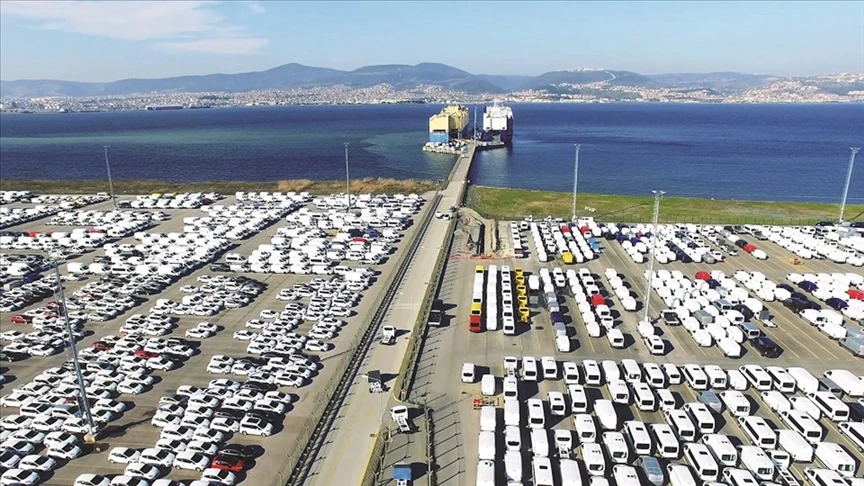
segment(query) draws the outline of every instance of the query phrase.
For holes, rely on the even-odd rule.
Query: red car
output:
[[[212,468],[220,469],[235,472],[242,472],[244,469],[244,460],[236,456],[223,454],[219,454],[214,457],[211,463]]]
[[[13,323],[20,324],[26,324],[31,323],[33,318],[29,316],[23,315],[14,315],[10,317],[10,321]]]
[[[139,357],[144,359],[148,359],[155,358],[159,356],[157,353],[150,352],[145,350],[139,350],[134,353],[134,356]]]
[[[99,341],[97,341],[91,345],[92,348],[100,351],[104,351],[112,349],[113,345],[110,344],[105,342]]]

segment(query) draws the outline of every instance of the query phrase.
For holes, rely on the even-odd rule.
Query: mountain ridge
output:
[[[526,90],[546,90],[560,92],[574,92],[586,87],[593,89],[599,86],[610,88],[624,86],[641,88],[703,89],[726,93],[738,92],[761,87],[776,81],[817,78],[813,77],[788,77],[765,74],[750,74],[731,72],[697,73],[672,73],[645,75],[626,70],[600,69],[578,69],[551,71],[535,76],[487,74],[476,74],[443,63],[425,62],[414,65],[402,64],[386,64],[365,66],[352,70],[345,70],[288,63],[265,70],[229,74],[219,73],[158,78],[130,78],[107,82],[84,82],[44,79],[0,80],[0,97],[25,98],[60,96],[80,97],[99,96],[119,96],[150,93],[159,94],[215,92],[243,92],[338,86],[360,89],[385,84],[399,90],[411,90],[420,87],[436,86],[442,89],[473,94],[495,94]]]

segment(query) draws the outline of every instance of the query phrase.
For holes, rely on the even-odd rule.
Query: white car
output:
[[[0,398],[0,406],[5,407],[20,407],[36,399],[36,397],[28,393],[18,391],[14,391]]]
[[[122,475],[113,477],[110,484],[112,486],[151,486],[150,482],[142,477],[131,476],[125,475]],[[154,485],[157,483],[153,483]]]
[[[60,431],[54,431],[56,432],[51,432],[46,435],[43,441],[43,446],[50,448],[60,448],[68,444],[77,445],[79,441],[78,437],[69,433]]]
[[[220,484],[227,486],[233,486],[236,481],[236,475],[232,472],[214,468],[208,468],[203,471],[201,477],[202,481]]]
[[[211,457],[217,453],[219,448],[215,444],[211,442],[194,440],[189,443],[186,447],[186,452],[196,452]]]
[[[82,474],[77,477],[73,485],[74,486],[110,486],[110,480],[100,475],[96,474],[86,473],[87,474]]]
[[[55,459],[49,457],[36,454],[28,455],[21,459],[17,467],[20,469],[33,470],[43,473],[47,473],[57,467],[57,463]]]
[[[287,405],[292,403],[294,400],[292,395],[281,392],[277,390],[272,390],[274,391],[269,391],[265,393],[264,398],[267,399],[278,401]]]
[[[231,433],[238,432],[240,427],[240,423],[238,420],[228,417],[217,417],[211,422],[210,427],[215,430],[223,432],[229,432]]]
[[[153,448],[149,448],[142,451],[139,458],[139,463],[147,464],[155,466],[168,467],[172,465],[175,455],[171,452],[166,450]]]
[[[330,344],[321,341],[316,339],[312,339],[305,343],[304,347],[307,351],[320,352],[327,352],[330,348]]]
[[[233,339],[243,341],[248,341],[254,339],[258,334],[245,329],[241,329],[233,333]]]
[[[185,337],[189,338],[198,339],[206,339],[212,336],[214,333],[210,331],[204,329],[196,328],[191,328],[184,333]]]
[[[165,426],[160,434],[160,438],[166,438],[180,440],[190,440],[195,431],[191,427],[187,427],[176,425]]]
[[[148,359],[146,363],[146,367],[152,369],[156,369],[166,371],[173,369],[175,367],[175,363],[172,361],[160,356],[155,358]]]
[[[134,395],[138,395],[144,392],[146,388],[144,384],[133,381],[125,380],[119,384],[116,389],[118,393],[125,394]]]
[[[259,410],[280,414],[284,413],[286,409],[286,405],[281,402],[269,399],[261,399],[255,402],[254,409]]]
[[[122,402],[116,400],[108,399],[98,399],[91,408],[95,410],[109,410],[115,414],[119,414],[125,411],[126,405]]]
[[[218,443],[223,441],[225,436],[223,432],[211,429],[204,428],[200,428],[195,430],[190,440],[196,441],[209,442],[214,442]]]
[[[140,457],[140,452],[134,449],[126,447],[115,447],[110,451],[108,459],[110,463],[121,463],[125,464],[137,462]]]
[[[180,440],[168,438],[162,438],[157,441],[154,447],[157,449],[166,450],[175,454],[186,450],[187,446],[186,442]]]
[[[19,429],[11,434],[8,438],[13,439],[21,440],[35,444],[41,444],[45,437],[45,433],[32,429]]]
[[[40,475],[36,471],[21,469],[12,469],[7,471],[0,476],[0,485],[7,486],[18,486],[20,485],[25,486],[34,485],[38,483],[40,479]]]
[[[164,428],[164,427],[172,425],[179,425],[182,421],[182,417],[178,415],[173,414],[163,411],[157,411],[155,415],[151,419],[151,425]]]
[[[51,457],[63,459],[68,460],[74,459],[82,455],[83,451],[77,445],[71,444],[67,444],[60,447],[47,449],[46,454]]]
[[[159,467],[156,465],[139,462],[134,462],[127,465],[124,472],[124,475],[144,478],[149,481],[151,481],[157,478],[161,475]]]
[[[270,422],[265,421],[258,417],[252,416],[245,416],[241,421],[239,430],[244,435],[249,435],[249,434],[267,437],[271,435],[273,431],[273,426]]]
[[[20,415],[15,414],[11,414],[4,417],[0,420],[0,428],[7,430],[17,430],[22,429],[29,428],[32,421],[32,419],[28,417]]]
[[[185,451],[178,454],[173,461],[173,467],[176,469],[181,469],[194,470],[200,472],[207,468],[210,462],[209,458],[201,453]]]

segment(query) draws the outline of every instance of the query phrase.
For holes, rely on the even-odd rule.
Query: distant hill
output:
[[[414,65],[392,64],[367,66],[351,71],[309,66],[293,63],[286,64],[262,71],[231,74],[217,74],[151,79],[130,79],[101,83],[91,83],[56,80],[30,80],[0,81],[0,96],[26,98],[49,96],[103,96],[148,93],[169,94],[174,93],[235,92],[320,87],[339,85],[362,88],[385,84],[400,90],[410,90],[422,86],[437,86],[443,89],[471,94],[485,93],[496,94],[529,89],[542,90],[557,94],[616,92],[605,88],[619,86],[638,88],[672,88],[685,91],[696,90],[725,94],[736,93],[788,80],[801,81],[829,92],[841,93],[861,89],[861,83],[836,82],[829,78],[812,77],[804,78],[789,78],[759,74],[746,74],[730,72],[643,75],[631,71],[596,69],[581,69],[554,71],[535,76],[475,74],[444,64],[427,62]]]

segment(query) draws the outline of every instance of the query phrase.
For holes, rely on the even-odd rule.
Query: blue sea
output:
[[[864,105],[539,104],[514,104],[515,141],[512,148],[479,153],[469,177],[474,184],[565,191],[572,190],[574,143],[580,143],[579,191],[644,195],[657,188],[672,195],[755,200],[840,201],[851,146],[864,146]],[[119,179],[157,179],[169,181],[316,179],[344,178],[344,142],[349,142],[351,177],[445,178],[455,161],[453,156],[423,153],[420,149],[427,139],[427,118],[440,110],[440,105],[379,105],[369,106],[246,107],[197,110],[62,114],[0,114],[0,178],[93,179],[105,177],[103,146],[108,144],[113,176]],[[864,160],[859,160],[850,189],[849,202],[864,203]]]

